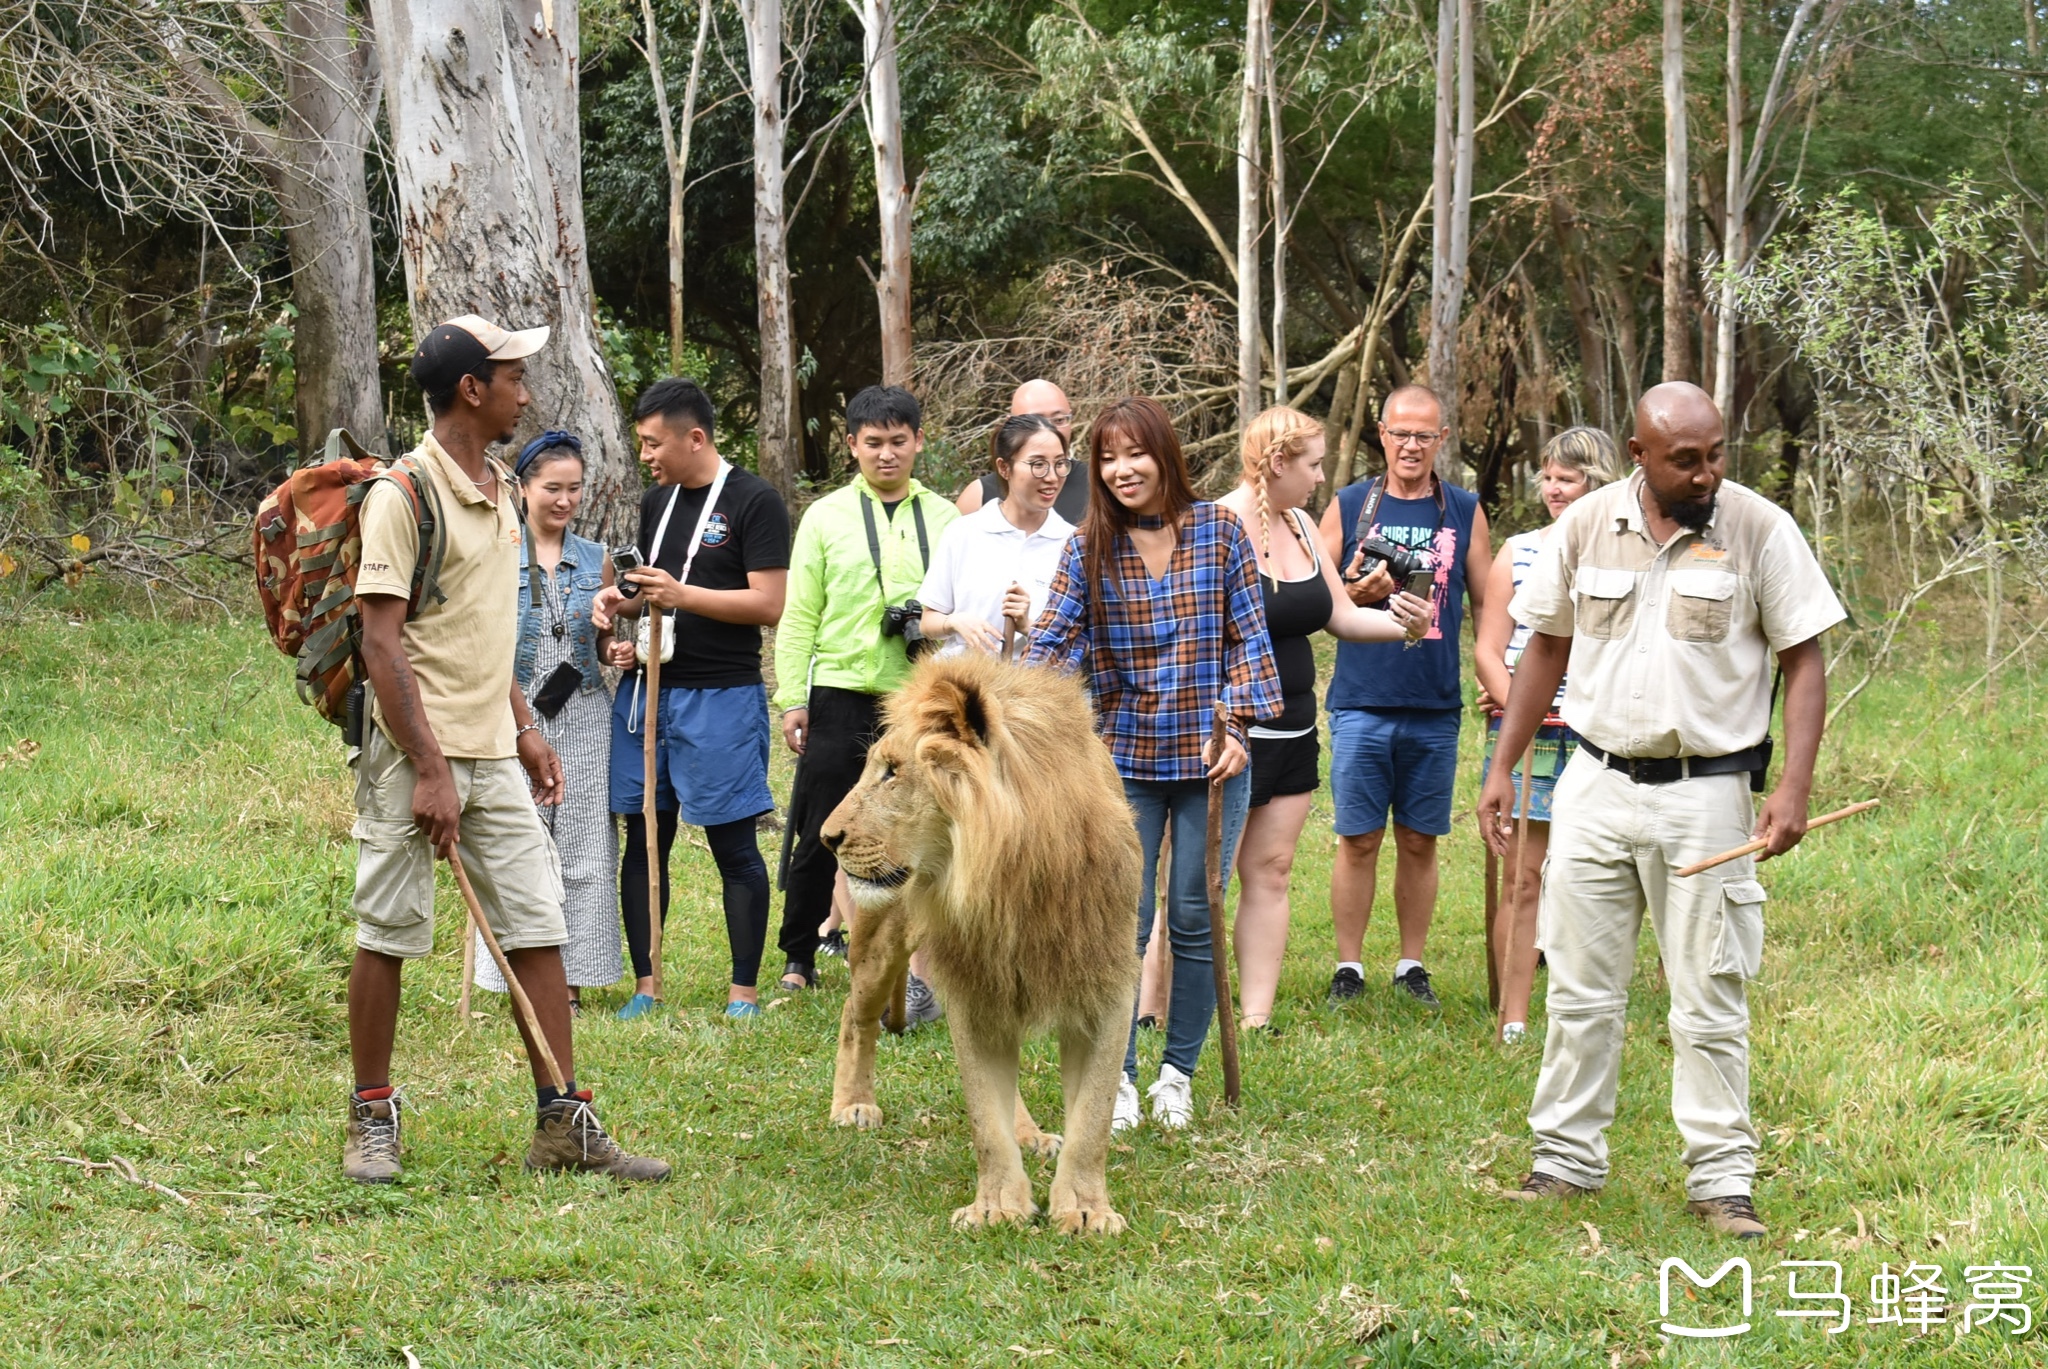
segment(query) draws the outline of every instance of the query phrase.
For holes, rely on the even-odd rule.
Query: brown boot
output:
[[[1749,1194],[1735,1194],[1687,1202],[1688,1211],[1703,1218],[1710,1229],[1717,1234],[1744,1240],[1761,1240],[1767,1235],[1767,1229],[1755,1211]]]
[[[387,1184],[400,1176],[400,1099],[395,1093],[383,1099],[367,1100],[350,1094],[350,1117],[346,1127],[343,1166],[345,1177],[360,1184]]]
[[[628,1155],[604,1132],[586,1091],[554,1101],[541,1110],[525,1166],[533,1171],[602,1173],[628,1182],[652,1182],[668,1179],[671,1166],[663,1160]]]
[[[1532,1171],[1518,1189],[1503,1192],[1501,1196],[1512,1201],[1535,1203],[1547,1200],[1565,1200],[1589,1194],[1592,1190],[1569,1182],[1560,1177],[1541,1171]]]

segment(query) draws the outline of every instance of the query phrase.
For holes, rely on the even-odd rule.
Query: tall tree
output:
[[[1459,459],[1461,381],[1458,372],[1457,344],[1469,255],[1470,210],[1476,141],[1474,84],[1476,21],[1474,0],[1440,0],[1437,38],[1432,293],[1427,357],[1431,385],[1441,397],[1448,435],[1436,458],[1439,476],[1454,478]]]
[[[1662,0],[1662,85],[1665,119],[1662,378],[1667,381],[1692,379],[1690,335],[1692,324],[1688,302],[1689,257],[1688,244],[1689,190],[1683,0]]]
[[[706,52],[712,13],[711,0],[698,0],[698,25],[679,116],[672,117],[665,73],[661,62],[657,19],[652,0],[641,0],[643,35],[640,46],[648,66],[659,121],[668,176],[667,251],[668,256],[669,366],[672,374],[681,374],[685,365],[684,265],[685,261],[684,212],[688,168],[704,57]]]
[[[526,368],[533,398],[520,435],[547,427],[574,430],[583,441],[587,470],[585,530],[599,539],[628,528],[642,481],[625,433],[614,384],[602,356],[585,250],[578,120],[578,12],[573,0],[554,0],[534,10],[530,0],[374,0],[402,215],[399,238],[416,333],[447,317],[476,311],[511,328],[547,323],[554,337]]]
[[[1261,332],[1259,239],[1261,235],[1261,205],[1265,189],[1261,163],[1261,125],[1267,0],[1247,0],[1243,58],[1241,67],[1237,151],[1237,223],[1236,266],[1238,346],[1238,425],[1247,426],[1261,409]]]
[[[785,129],[782,82],[783,12],[782,0],[738,0],[745,29],[753,120],[754,218],[757,291],[757,323],[760,348],[760,409],[757,439],[760,472],[787,500],[793,498],[799,458],[796,417],[796,366],[788,253],[788,224],[785,197]]]
[[[1264,0],[1262,23],[1262,82],[1265,93],[1270,162],[1271,208],[1273,239],[1271,250],[1273,299],[1271,309],[1271,342],[1274,404],[1283,406],[1290,401],[1286,334],[1288,301],[1286,261],[1293,214],[1287,196],[1283,95],[1279,83],[1271,0]]]
[[[911,291],[911,241],[913,196],[905,164],[896,18],[891,0],[858,0],[857,9],[863,28],[867,78],[865,113],[873,155],[880,226],[879,272],[871,273],[878,300],[884,385],[908,385],[912,370],[913,321]]]

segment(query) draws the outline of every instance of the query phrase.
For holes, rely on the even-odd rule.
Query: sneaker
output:
[[[1428,972],[1418,964],[1402,975],[1394,977],[1393,984],[1406,990],[1409,995],[1421,1005],[1432,1010],[1440,1009],[1441,1005],[1431,986]]]
[[[1503,1025],[1500,1034],[1501,1044],[1510,1046],[1523,1044],[1527,1038],[1527,1029],[1526,1024],[1519,1022],[1511,1022]]]
[[[1192,1119],[1191,1078],[1171,1065],[1162,1064],[1159,1078],[1147,1093],[1152,1101],[1152,1113],[1154,1121],[1163,1128],[1171,1130],[1186,1126]]]
[[[533,1171],[599,1173],[630,1182],[662,1181],[669,1177],[671,1167],[664,1160],[628,1155],[608,1136],[597,1117],[587,1090],[573,1096],[556,1100],[540,1110],[525,1167]]]
[[[1688,1211],[1703,1218],[1710,1229],[1717,1234],[1743,1240],[1762,1240],[1768,1233],[1755,1210],[1749,1194],[1734,1194],[1687,1202]]]
[[[1564,1200],[1583,1196],[1594,1191],[1545,1172],[1532,1170],[1519,1189],[1505,1192],[1502,1196],[1512,1201],[1532,1203],[1548,1200]]]
[[[400,1155],[401,1101],[396,1093],[379,1100],[367,1100],[350,1093],[350,1117],[346,1128],[343,1161],[344,1177],[360,1184],[379,1184],[391,1182],[401,1175]]]
[[[650,995],[636,992],[614,1015],[616,1020],[629,1021],[651,1013],[655,1010],[658,1001]]]
[[[734,1019],[747,1019],[760,1017],[762,1010],[758,1002],[743,1000],[730,1000],[724,1009],[726,1017]]]
[[[817,955],[825,957],[845,960],[848,956],[848,938],[844,928],[832,930],[820,938],[817,948]]]
[[[1327,999],[1332,1006],[1355,999],[1361,995],[1364,989],[1363,977],[1358,971],[1348,967],[1341,967],[1333,974]]]
[[[1131,1130],[1142,1123],[1142,1113],[1139,1095],[1135,1085],[1128,1077],[1121,1077],[1112,1119],[1111,1129],[1113,1134]]]
[[[930,984],[913,973],[908,975],[905,996],[906,1028],[912,1028],[923,1023],[939,1021],[943,1016],[943,1008]]]

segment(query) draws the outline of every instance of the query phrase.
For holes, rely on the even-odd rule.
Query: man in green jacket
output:
[[[942,533],[959,515],[950,501],[916,481],[911,472],[923,444],[920,406],[902,387],[870,387],[856,393],[847,406],[848,441],[861,472],[850,484],[811,504],[798,527],[791,556],[787,597],[776,641],[776,694],[785,742],[799,759],[788,815],[794,844],[783,875],[784,915],[778,940],[787,960],[780,985],[791,992],[815,986],[819,927],[830,913],[837,863],[818,838],[823,821],[857,783],[876,733],[882,697],[906,681],[915,649],[905,641],[905,625],[914,634],[921,609],[914,599]],[[914,1021],[936,1015],[927,989],[912,983]]]

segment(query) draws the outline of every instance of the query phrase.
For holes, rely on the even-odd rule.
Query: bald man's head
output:
[[[1646,391],[1635,408],[1635,434],[1628,443],[1631,454],[1644,474],[1645,486],[1663,513],[1681,525],[1697,531],[1705,528],[1712,515],[1725,467],[1725,427],[1712,398],[1702,388],[1687,382],[1665,382]]]
[[[1071,405],[1065,393],[1056,385],[1046,379],[1032,379],[1019,386],[1011,397],[1010,412],[1011,416],[1038,415],[1050,419],[1059,430],[1062,436],[1070,440],[1073,415]]]

